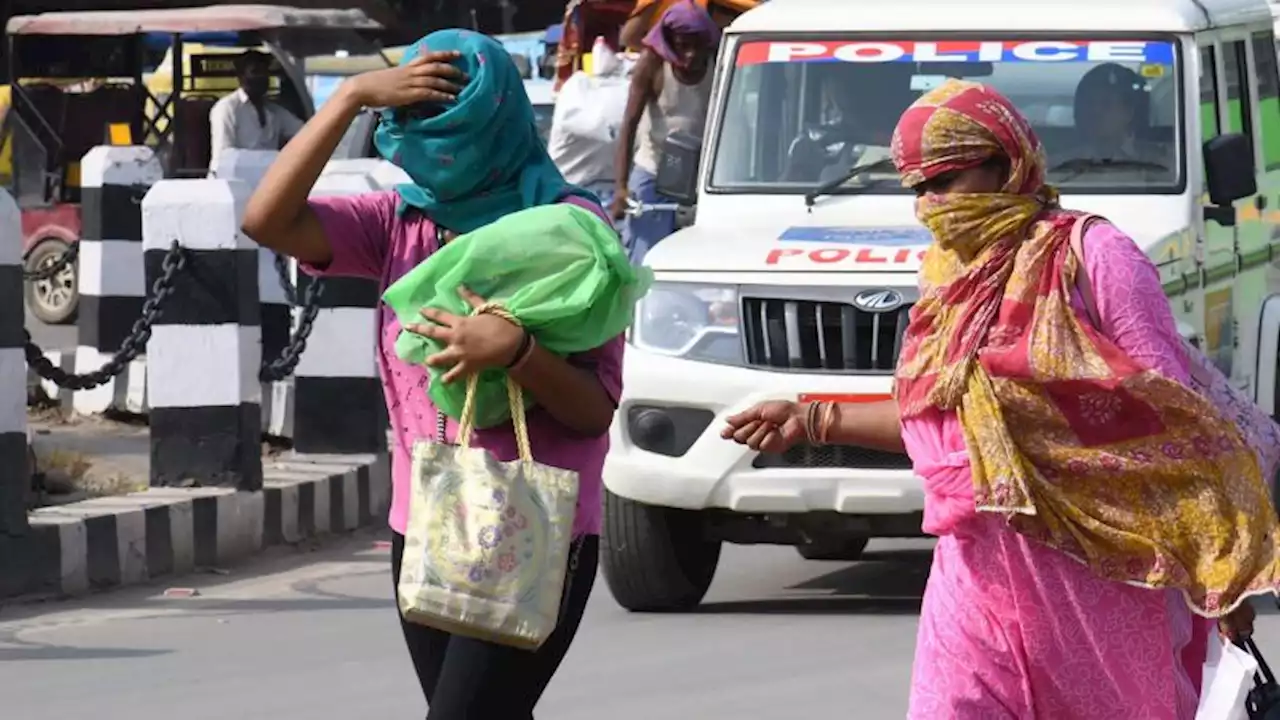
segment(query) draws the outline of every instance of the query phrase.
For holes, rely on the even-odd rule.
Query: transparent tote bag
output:
[[[418,440],[413,449],[410,514],[396,599],[406,620],[456,634],[529,650],[540,648],[557,624],[568,565],[579,486],[577,473],[535,463],[530,449],[521,388],[508,378],[507,387],[519,459],[513,462],[500,462],[483,449],[471,447],[475,404],[476,375],[470,377],[455,447],[446,443],[443,426],[434,440]]]

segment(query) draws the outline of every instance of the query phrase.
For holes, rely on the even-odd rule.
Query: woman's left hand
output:
[[[429,322],[412,324],[407,327],[408,331],[445,343],[445,349],[427,358],[425,364],[437,368],[450,368],[442,377],[442,382],[449,383],[488,368],[504,367],[512,362],[522,343],[524,332],[521,328],[496,315],[486,314],[459,316],[433,308],[425,308],[420,313]],[[466,288],[458,288],[459,295],[474,308],[482,306],[487,301]]]

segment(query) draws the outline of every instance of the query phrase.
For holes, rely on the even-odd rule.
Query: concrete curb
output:
[[[202,567],[225,567],[268,548],[385,522],[390,503],[390,463],[387,455],[286,455],[264,465],[264,490],[250,493],[223,488],[157,488],[122,496],[99,498],[63,506],[38,509],[30,515],[31,533],[27,559],[29,582],[19,593],[72,596],[189,572]]]

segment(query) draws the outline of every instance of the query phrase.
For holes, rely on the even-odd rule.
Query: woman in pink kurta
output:
[[[908,453],[925,489],[924,531],[939,537],[922,607],[908,716],[913,720],[1189,720],[1195,716],[1211,619],[1232,613],[1266,566],[1271,518],[1254,521],[1232,499],[1260,477],[1255,457],[1215,408],[1188,387],[1188,362],[1156,270],[1132,240],[1105,221],[1087,224],[1077,253],[1069,239],[1081,217],[1058,207],[1056,192],[1044,183],[1045,158],[1032,129],[1007,99],[977,83],[949,81],[907,109],[894,135],[894,159],[906,185],[918,193],[917,215],[935,237],[921,270],[921,299],[913,309],[896,376],[895,399],[871,404],[769,402],[730,418],[722,436],[767,452],[781,452],[798,443],[854,445]],[[1094,308],[1086,309],[1081,288],[1091,288]]]

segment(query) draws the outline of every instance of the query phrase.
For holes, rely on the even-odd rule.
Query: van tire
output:
[[[721,542],[705,537],[705,524],[700,512],[642,504],[606,491],[602,541],[601,564],[607,584],[615,600],[627,610],[639,612],[675,612],[691,610],[702,601],[714,577],[721,551]]]

